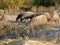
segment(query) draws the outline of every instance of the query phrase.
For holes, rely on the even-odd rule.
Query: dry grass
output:
[[[22,37],[23,39],[26,38],[30,37],[30,34],[34,32],[34,29],[29,27],[30,26],[27,26],[21,23],[22,24],[16,23],[9,23],[8,21],[4,20],[0,22],[0,39],[9,38],[17,38]]]
[[[51,6],[53,7],[48,7],[48,8],[41,6],[39,7],[37,12],[43,13],[44,12],[48,12],[52,13],[55,9],[55,7]],[[33,8],[32,6],[32,11],[36,13],[37,8],[34,6]],[[60,8],[56,8],[59,9],[60,9]]]
[[[51,29],[59,28],[60,26],[59,24],[52,24],[52,23],[48,23],[44,25],[44,24],[43,25],[35,26],[34,27],[27,26],[21,23],[20,25],[19,23],[10,23],[4,20],[0,22],[0,39],[2,38],[3,40],[4,38],[18,38],[18,37],[22,37],[22,38],[30,38],[31,39],[31,38],[34,38],[34,35],[33,34],[35,34],[36,31],[39,31],[40,32],[44,30],[50,30]],[[40,31],[40,30],[42,30]],[[42,38],[42,39],[44,39]]]
[[[44,41],[33,40],[29,40],[25,42],[27,43],[25,44],[34,45],[32,44],[37,45],[57,45],[50,42]]]
[[[37,45],[58,45],[51,42],[44,41],[32,40],[23,40],[11,39],[5,39],[7,40],[0,41],[0,45],[16,45],[14,44],[19,45],[17,44],[22,45],[34,45],[32,44]]]
[[[56,44],[53,44],[53,43],[56,43],[58,41],[56,40],[57,39],[51,36],[50,34],[52,34],[52,33],[49,33],[49,36],[45,35],[45,33],[48,33],[45,31],[44,30],[48,30],[52,28],[57,28],[60,27],[60,25],[59,26],[54,24],[53,26],[52,22],[49,23],[45,25],[40,25],[40,26],[37,26],[32,28],[23,24],[19,24],[19,23],[10,23],[7,21],[4,20],[0,22],[0,39],[2,38],[3,39],[5,38],[5,40],[3,40],[0,42],[0,45],[15,45],[15,44],[18,45],[19,44],[20,45],[20,44],[25,44],[25,43],[28,43],[29,45],[33,45],[34,44],[35,45],[39,44],[39,45],[56,45]],[[29,40],[29,39],[36,39],[34,36],[34,34],[36,35],[35,33],[37,31],[39,32],[39,31],[41,32],[40,34],[41,34],[41,37],[40,38],[37,38],[37,40]],[[23,41],[23,43],[21,43],[22,41],[19,41],[23,39],[24,40],[25,39],[29,41],[26,41],[27,42]],[[49,42],[47,40],[49,40],[52,39],[52,42]],[[8,39],[8,38],[13,38],[13,39]],[[9,37],[9,36],[13,36],[13,37]],[[37,41],[37,40],[40,40],[40,41]],[[6,37],[8,37],[7,39]],[[18,40],[16,41],[16,39]],[[47,39],[46,36],[47,36]],[[42,33],[44,33],[42,34]],[[3,38],[3,37],[5,37]],[[52,43],[52,42],[54,42]],[[49,27],[48,26],[49,26]],[[41,30],[41,31],[40,31]],[[15,39],[14,38],[15,38]],[[14,39],[14,40],[13,39]],[[25,43],[24,42],[25,42]]]

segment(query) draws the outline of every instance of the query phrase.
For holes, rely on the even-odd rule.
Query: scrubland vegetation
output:
[[[5,40],[11,39],[9,40],[14,39],[17,39],[18,42],[18,39],[21,44],[20,40],[34,40],[47,41],[53,41],[51,42],[55,43],[60,40],[57,39],[60,39],[58,36],[59,34],[60,36],[60,32],[59,29],[57,30],[55,30],[57,27],[58,26],[58,29],[60,27],[60,26],[59,26],[54,24],[52,27],[52,24],[48,25],[48,24],[36,26],[33,27],[27,26],[21,23],[15,23],[17,22],[11,23],[5,20],[2,20],[0,23],[0,40],[1,40],[5,39],[3,40],[7,39]],[[9,42],[8,45],[10,44]],[[4,42],[3,44],[5,44]],[[43,42],[42,44],[44,44]],[[13,41],[14,40],[12,40],[12,41]],[[7,42],[8,42],[8,41],[7,40]],[[32,43],[32,42],[31,41],[31,43]],[[37,42],[36,41],[36,43],[37,43]],[[6,44],[7,44],[7,43],[6,42]],[[13,42],[13,44],[14,44],[14,43]],[[34,44],[35,44],[35,43],[34,42]],[[48,44],[48,43],[47,42],[47,44]],[[52,45],[52,44],[51,43],[51,45]]]
[[[4,19],[0,20],[0,45],[23,45],[21,44],[26,45],[26,41],[29,45],[34,45],[32,44],[37,45],[37,44],[42,45],[58,45],[59,44],[60,45],[59,42],[60,44],[60,14],[53,13],[55,14],[53,15],[45,14],[44,16],[40,17],[38,16],[34,18],[29,22],[28,23],[26,26],[25,22],[15,22],[17,21],[13,22],[10,22],[5,19],[7,17],[4,17]],[[36,13],[40,13],[49,12],[50,14],[54,14],[52,13],[57,9],[60,13],[60,0],[50,0],[52,1],[48,0],[43,1],[45,0],[37,0],[39,1],[35,0],[0,0],[0,9],[4,10],[4,13],[2,13],[4,16],[9,15],[19,15],[17,14],[21,13],[22,9],[21,10],[22,6],[24,9],[23,10],[31,8],[31,12],[32,10],[36,15]],[[48,23],[48,19],[52,19],[49,21]],[[40,41],[37,41],[38,40]]]
[[[21,7],[25,8],[29,8],[32,7],[32,12],[33,10],[36,14],[36,11],[39,12],[45,12],[46,11],[53,12],[55,9],[56,7],[59,11],[60,9],[60,1],[58,0],[51,0],[53,1],[49,0],[44,0],[46,1],[42,0],[43,1],[39,0],[37,1],[35,0],[0,0],[0,9],[6,10],[5,11],[5,13],[8,14],[8,13],[11,14],[16,14],[20,13],[20,11]],[[36,9],[37,9],[38,10],[36,10]]]

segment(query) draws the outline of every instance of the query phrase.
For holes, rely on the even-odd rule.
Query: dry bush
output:
[[[41,6],[39,7],[37,12],[43,13],[46,12],[52,13],[55,9],[55,7],[45,7]]]
[[[5,39],[10,38],[14,38],[12,39],[17,38],[21,37],[20,38],[22,37],[22,39],[27,39],[25,38],[33,39],[37,39],[35,38],[40,39],[40,37],[43,41],[43,39],[46,40],[48,39],[49,40],[54,37],[50,36],[50,34],[48,35],[52,38],[47,37],[49,38],[45,38],[46,36],[46,32],[47,34],[46,29],[48,28],[44,29],[46,28],[44,27],[48,25],[42,25],[30,28],[32,27],[28,26],[27,26],[21,23],[20,24],[16,23],[10,23],[4,20],[0,22],[0,39],[4,39],[5,37]],[[46,30],[45,31],[45,32],[42,31]],[[43,35],[41,34],[44,33]],[[37,33],[37,32],[38,32],[39,33]],[[49,33],[49,32],[48,31],[48,33]],[[36,36],[37,35],[37,38]]]
[[[36,13],[36,9],[38,9],[34,6],[35,7],[32,7],[31,11],[32,9],[32,12]]]
[[[52,7],[54,6],[50,7],[46,7],[40,6],[37,11],[37,7],[35,6],[33,6],[31,10],[35,13],[37,12],[41,13],[46,12],[52,13],[55,9],[55,7],[59,10],[60,10],[60,5],[56,5],[58,6]],[[5,14],[19,14],[21,9],[17,8],[15,9],[5,9]]]
[[[55,9],[55,7],[48,7],[47,10],[47,12],[52,13]]]
[[[43,6],[40,6],[38,9],[39,12],[42,13],[43,13],[44,9]]]
[[[27,35],[29,30],[28,29],[27,27],[21,24],[20,25],[17,23],[10,23],[6,21],[1,21],[0,24],[0,40],[2,38],[16,38],[21,36],[22,37]],[[11,37],[9,37],[9,36],[10,36]]]

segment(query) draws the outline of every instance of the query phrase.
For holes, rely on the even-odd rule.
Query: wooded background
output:
[[[58,8],[60,11],[60,0],[0,0],[0,9],[4,9],[6,13],[8,12],[12,14],[13,13],[19,13],[22,6],[24,8],[29,8],[33,7],[33,9],[39,8],[38,9],[37,11],[39,12],[47,11],[48,9],[49,12],[48,8],[49,8],[53,10],[53,9]],[[34,11],[36,12],[35,9]],[[47,8],[47,10],[45,9]],[[52,12],[51,10],[50,12]],[[50,8],[50,7],[51,7],[52,8]],[[55,7],[56,8],[54,8],[54,7]],[[8,10],[8,11],[7,12],[7,10]],[[40,11],[38,11],[38,10],[39,10]]]

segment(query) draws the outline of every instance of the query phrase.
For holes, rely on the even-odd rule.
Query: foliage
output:
[[[35,0],[0,0],[0,8],[10,8],[8,7],[12,8],[21,7],[26,7],[26,8],[34,6],[32,5],[38,6],[42,6],[40,5],[44,6],[49,7],[47,6],[52,6],[56,4],[60,4],[60,0],[51,0],[53,1],[49,0],[37,0],[39,1]]]
[[[43,29],[45,27],[45,25],[35,26],[35,27],[30,27],[23,24],[18,24],[18,23],[9,23],[10,22],[4,21],[4,20],[0,22],[0,41],[1,39],[8,39],[8,38],[14,39],[14,38],[18,38],[19,39],[20,38],[28,40],[28,39],[40,39],[40,40],[48,40],[49,41],[49,40],[52,40],[58,37],[57,36],[58,34],[57,33],[60,32],[58,29],[57,31],[54,30],[45,30],[45,29]],[[58,31],[58,32],[57,32]],[[55,33],[54,33],[55,32]],[[56,32],[57,32],[57,33]]]

